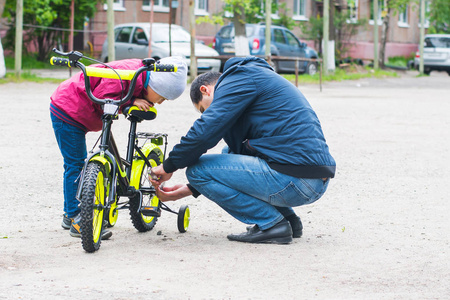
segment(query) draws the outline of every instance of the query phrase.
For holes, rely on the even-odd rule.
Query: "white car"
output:
[[[134,58],[148,58],[148,42],[150,34],[150,23],[128,23],[115,26],[114,32],[115,40],[115,60]],[[169,56],[169,25],[164,23],[153,23],[152,28],[152,41],[151,46],[152,50],[151,57],[158,59]],[[171,25],[171,55],[184,57],[189,68],[190,65],[190,34],[183,27],[176,25]],[[197,57],[197,64],[198,72],[219,71],[221,62],[219,59],[201,58],[203,56],[219,56],[218,52],[211,48],[197,41],[195,48],[195,53]],[[103,45],[102,52],[100,59],[104,62],[108,62],[108,43],[106,39]]]
[[[431,71],[446,71],[450,76],[450,34],[428,34],[425,36],[424,43],[425,43],[423,56],[424,62],[424,73],[429,75]],[[417,51],[414,63],[416,69],[419,69],[420,57],[419,51],[418,53]]]

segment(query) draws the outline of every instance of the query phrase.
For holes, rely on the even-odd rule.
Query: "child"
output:
[[[76,237],[81,236],[78,224],[78,220],[74,221],[75,217],[80,214],[79,201],[75,198],[78,186],[77,179],[87,156],[85,134],[90,131],[98,131],[102,129],[102,122],[101,117],[103,112],[101,106],[91,101],[86,94],[83,72],[79,72],[59,85],[51,97],[50,111],[52,123],[58,145],[64,160],[64,214],[62,224],[63,229],[70,229],[70,235]],[[145,111],[156,103],[160,104],[166,100],[174,100],[182,94],[186,86],[187,78],[187,65],[180,57],[168,57],[160,60],[161,64],[175,64],[178,68],[177,72],[143,72],[137,80],[132,99],[120,107],[121,109],[132,104]],[[124,92],[118,79],[97,78],[93,77],[90,80],[93,95],[100,99],[119,99],[127,93],[131,81],[122,80]],[[129,59],[108,63],[113,69],[136,70],[143,65],[141,59]],[[107,239],[113,234],[105,230],[101,239]],[[100,65],[95,65],[101,68],[106,66]]]

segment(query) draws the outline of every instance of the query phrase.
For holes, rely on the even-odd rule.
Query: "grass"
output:
[[[415,53],[412,53],[411,55],[407,57],[403,56],[389,57],[387,62],[385,63],[388,65],[400,67],[408,67],[408,61],[414,59]]]
[[[37,60],[35,56],[24,56],[22,62],[22,68],[23,70],[19,79],[15,76],[14,72],[7,72],[6,77],[0,79],[0,84],[11,82],[21,82],[28,81],[40,83],[44,82],[57,83],[61,83],[64,79],[47,78],[43,78],[33,74],[29,71],[32,69],[50,69],[55,68],[48,62],[42,62]],[[322,82],[330,81],[357,80],[363,78],[375,78],[398,77],[397,73],[390,71],[380,70],[376,70],[355,65],[352,65],[344,69],[337,68],[332,74],[322,76]],[[314,84],[319,84],[320,80],[319,74],[318,73],[312,76],[304,74],[299,76],[298,79],[299,83]],[[5,62],[6,68],[14,70],[14,64],[15,62],[13,57],[5,57]],[[295,74],[282,74],[282,76],[292,82],[295,82]],[[392,58],[398,63],[406,63],[409,58],[402,57]],[[93,63],[83,58],[82,62],[86,65]]]
[[[14,72],[7,72],[5,77],[4,78],[0,78],[0,84],[11,83],[29,82],[44,83],[44,82],[49,83],[54,83],[58,84],[64,81],[64,79],[50,78],[43,78],[31,73],[30,71],[24,71],[20,74],[20,78],[17,78]]]
[[[366,78],[379,78],[394,77],[398,77],[398,74],[395,72],[378,69],[378,71],[368,67],[363,67],[352,65],[345,69],[337,68],[334,72],[327,75],[322,75],[322,82],[332,81],[355,80]],[[320,76],[318,72],[314,75],[310,75],[304,74],[299,76],[298,79],[299,84],[303,83],[310,84],[319,84],[320,80]],[[295,82],[295,74],[283,74],[282,76],[292,82]]]
[[[45,78],[32,74],[30,70],[35,69],[48,69],[61,68],[60,66],[56,67],[51,65],[49,61],[43,62],[37,60],[35,56],[32,55],[22,56],[22,71],[20,77],[21,78],[17,78],[14,71],[7,72],[5,78],[0,78],[0,84],[8,83],[12,82],[16,83],[21,82],[32,82],[41,83],[45,82],[54,83],[60,83],[64,81],[64,79],[50,78]],[[14,57],[6,56],[5,59],[5,65],[7,70],[15,70],[15,61]],[[81,62],[86,65],[89,65],[95,63],[85,59],[82,59]],[[74,69],[75,72],[78,72],[78,69]]]

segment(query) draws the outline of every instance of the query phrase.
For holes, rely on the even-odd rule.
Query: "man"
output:
[[[190,95],[194,105],[203,115],[196,121],[188,132],[173,149],[164,164],[151,169],[158,179],[151,182],[157,187],[163,182],[169,180],[176,170],[187,167],[186,174],[189,184],[157,189],[157,194],[161,201],[172,201],[191,195],[197,196],[201,194],[215,202],[235,218],[247,224],[256,225],[247,227],[247,231],[241,234],[231,234],[227,236],[229,240],[254,243],[272,243],[285,244],[302,235],[302,223],[291,207],[309,204],[319,199],[327,188],[329,181],[335,175],[335,162],[329,151],[317,116],[301,92],[289,82],[274,72],[272,68],[262,59],[254,57],[228,59],[224,67],[224,73],[204,73],[192,82]],[[228,146],[226,153],[202,155],[209,149],[215,146],[223,137]]]

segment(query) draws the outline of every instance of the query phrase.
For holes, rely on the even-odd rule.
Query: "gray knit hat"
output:
[[[151,89],[159,95],[169,100],[173,100],[177,98],[184,92],[187,82],[187,66],[184,60],[179,56],[173,56],[160,59],[159,62],[161,64],[173,64],[177,66],[177,72],[150,72],[150,77],[148,85]]]

